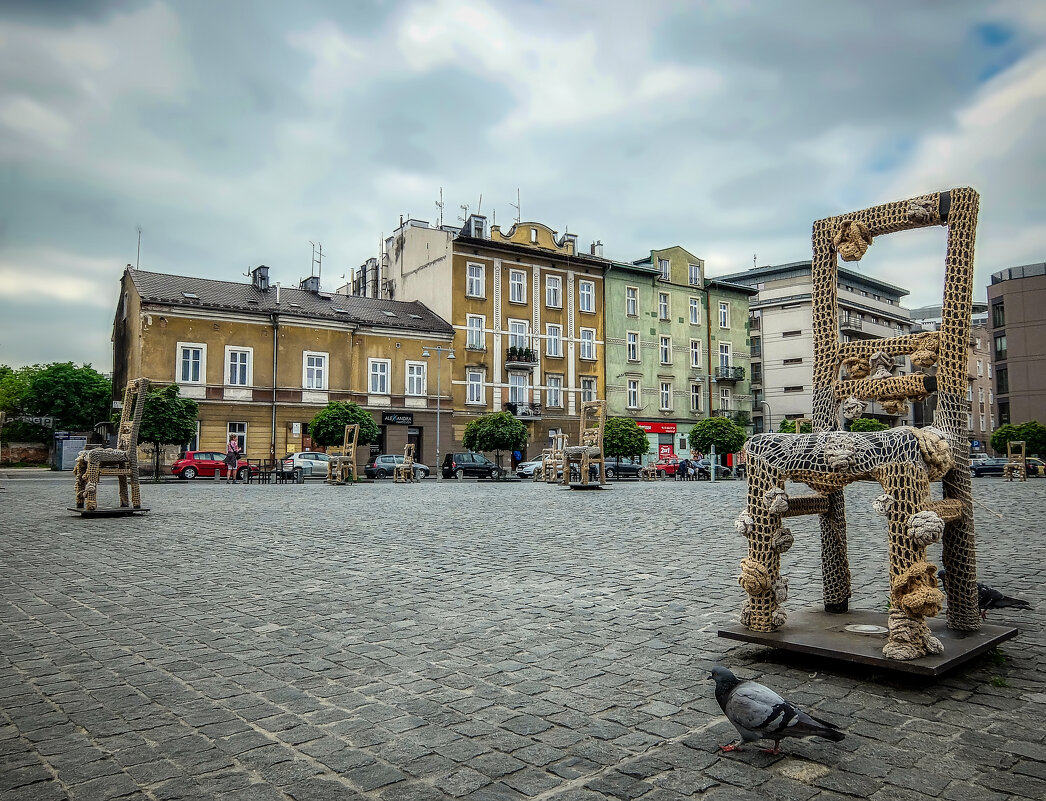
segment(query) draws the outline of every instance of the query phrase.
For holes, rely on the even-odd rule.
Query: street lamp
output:
[[[709,459],[710,484],[716,482],[716,459],[715,446],[713,442],[710,448]],[[712,418],[712,385],[718,383],[716,378],[712,374],[710,369],[708,377],[708,417]]]
[[[772,410],[768,402],[762,400],[758,402],[762,405],[766,406],[767,412],[767,423],[766,432],[773,432],[772,423]]]
[[[442,469],[440,459],[440,427],[441,405],[441,390],[440,386],[441,378],[441,368],[442,346],[436,346],[435,349],[437,353],[437,398],[436,421],[436,459],[435,468],[437,472],[436,478],[438,482],[442,480]],[[456,357],[452,347],[447,354],[448,361],[454,360]],[[430,352],[426,347],[422,354],[423,358],[430,358]]]

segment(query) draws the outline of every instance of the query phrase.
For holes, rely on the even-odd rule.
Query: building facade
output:
[[[812,417],[813,343],[813,325],[811,261],[801,261],[775,266],[766,266],[724,276],[722,280],[756,289],[749,306],[752,356],[753,424],[756,433],[778,429],[782,420]],[[901,299],[908,294],[906,290],[840,267],[838,293],[838,314],[841,341],[894,336],[910,333],[912,324],[908,310],[900,305]],[[887,414],[878,403],[869,403],[864,416],[877,418],[892,426],[911,422],[911,412],[901,416]],[[910,372],[910,363],[898,357],[895,374]]]
[[[437,385],[442,379],[442,404],[450,404],[450,362],[443,363],[440,377],[432,352],[434,347],[450,348],[454,336],[451,326],[420,303],[391,301],[320,292],[318,278],[306,279],[299,290],[271,285],[266,266],[254,269],[251,283],[238,283],[129,270],[122,277],[120,303],[114,323],[114,391],[118,396],[129,378],[147,377],[155,384],[178,384],[181,394],[199,403],[198,432],[188,449],[222,450],[231,435],[237,437],[248,458],[269,459],[312,448],[307,425],[329,401],[352,401],[370,411],[379,427],[379,441],[370,445],[372,453],[401,452],[407,442],[415,443],[420,463],[436,457]],[[451,446],[450,430],[440,433],[444,448]]]
[[[989,320],[994,373],[996,418],[999,425],[1012,424],[1016,425],[1035,420],[1046,423],[1046,262],[1005,269],[993,274],[988,289]]]
[[[467,422],[486,413],[507,410],[526,423],[531,435],[527,455],[540,454],[555,433],[566,433],[576,439],[581,400],[605,398],[603,281],[607,260],[592,254],[578,254],[576,235],[558,236],[556,231],[538,222],[519,222],[504,232],[481,216],[472,214],[461,229],[431,226],[416,220],[405,221],[386,241],[378,284],[385,295],[420,301],[453,324],[456,358],[451,373],[454,441],[460,444]]]

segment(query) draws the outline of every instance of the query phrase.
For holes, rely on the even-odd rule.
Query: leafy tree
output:
[[[309,424],[309,433],[314,442],[324,446],[342,445],[344,441],[345,425],[359,424],[357,444],[361,445],[377,441],[379,434],[379,429],[371,414],[353,402],[331,402],[317,414]]]
[[[1006,424],[999,427],[991,436],[990,443],[993,450],[997,453],[1006,454],[1008,442],[1022,438],[1019,434],[1018,427],[1011,424]]]
[[[462,439],[463,445],[470,450],[480,452],[495,452],[495,462],[501,467],[501,451],[523,450],[528,442],[529,434],[525,424],[508,412],[497,412],[480,417],[467,424]],[[504,470],[500,475],[504,477]]]
[[[1041,456],[1046,452],[1046,426],[1037,421],[1029,421],[1018,426],[1019,439],[1023,439],[1026,443],[1026,450],[1029,455],[1033,454]]]
[[[889,429],[889,426],[874,418],[863,417],[852,420],[849,430],[855,432],[869,432],[880,431]]]
[[[0,408],[10,415],[54,416],[57,429],[78,430],[90,429],[98,422],[110,419],[112,392],[111,382],[89,365],[76,366],[71,362],[32,366],[14,370],[8,368],[0,373]],[[18,435],[37,440],[48,440],[53,433],[48,429],[15,422],[6,437]]]
[[[43,368],[37,366],[14,369],[6,365],[0,365],[0,410],[6,414],[8,421],[2,432],[3,442],[24,441],[35,442],[48,440],[52,434],[45,428],[21,421],[13,420],[14,417],[25,414],[25,399],[29,391],[32,376]]]
[[[713,417],[697,421],[689,434],[690,448],[709,453],[714,445],[717,454],[733,453],[739,451],[747,438],[744,428],[724,417]]]
[[[635,458],[649,452],[649,441],[646,434],[632,418],[622,417],[608,418],[605,424],[603,439],[604,455],[612,457],[616,457],[619,464],[621,457]]]
[[[781,423],[778,430],[779,433],[796,433],[794,421],[785,419]],[[812,433],[812,423],[807,422],[802,424],[800,427],[800,433]]]
[[[175,383],[161,388],[151,390],[146,399],[139,434],[139,441],[152,443],[154,451],[154,479],[159,482],[161,453],[163,446],[171,444],[183,445],[191,440],[195,434],[198,415],[198,404],[192,399],[180,397],[179,388]]]

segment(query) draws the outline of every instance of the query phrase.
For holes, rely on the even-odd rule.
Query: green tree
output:
[[[1028,455],[1034,454],[1040,456],[1046,453],[1046,426],[1037,421],[1030,421],[1022,424],[1017,427],[1019,436],[1017,438],[1025,441]]]
[[[196,431],[196,424],[198,417],[198,404],[192,399],[180,397],[179,388],[175,383],[167,386],[151,390],[146,399],[139,434],[139,441],[151,443],[154,450],[154,480],[159,481],[161,451],[165,445],[184,445],[192,439]]]
[[[331,402],[317,414],[309,424],[309,433],[314,442],[327,447],[343,444],[345,425],[359,424],[359,431],[357,441],[358,446],[377,441],[379,434],[379,429],[370,413],[352,402]]]
[[[992,435],[990,441],[992,449],[997,453],[1005,456],[1007,449],[1007,445],[1010,441],[1022,439],[1018,427],[1011,424],[1005,424],[997,429]]]
[[[632,418],[622,417],[612,417],[607,420],[604,427],[603,444],[605,456],[616,457],[619,464],[621,457],[627,457],[634,458],[649,452],[649,441],[646,434]]]
[[[855,432],[869,432],[880,431],[889,429],[889,426],[874,418],[862,417],[856,419],[851,422],[849,430]]]
[[[25,399],[28,394],[32,377],[43,368],[39,365],[14,369],[6,365],[0,365],[0,410],[6,414],[8,422],[0,433],[4,442],[19,441],[37,442],[49,440],[51,433],[48,429],[18,420],[13,420],[14,417],[25,414]]]
[[[781,423],[778,430],[779,433],[796,433],[794,421],[785,419]],[[800,433],[812,433],[812,423],[803,423],[800,427]]]
[[[28,391],[23,402],[25,414],[54,416],[56,427],[71,430],[82,430],[92,428],[97,422],[110,420],[112,393],[111,382],[87,364],[77,367],[71,362],[49,364],[31,375]]]
[[[689,436],[690,448],[709,453],[714,445],[717,455],[736,452],[740,451],[747,437],[744,428],[724,417],[711,417],[697,422],[691,430]]]
[[[525,424],[508,412],[497,412],[480,417],[467,424],[462,439],[463,445],[470,450],[480,452],[495,452],[495,462],[501,467],[501,451],[523,450],[526,446],[529,438],[529,434]],[[504,470],[499,470],[501,477],[505,475]]]

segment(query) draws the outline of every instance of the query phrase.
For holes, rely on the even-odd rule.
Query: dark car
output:
[[[642,464],[623,459],[619,462],[615,459],[605,461],[605,465],[606,479],[625,478],[638,478]]]
[[[710,480],[710,475],[709,460],[705,458],[692,463],[696,468],[697,472],[697,477],[700,480]],[[716,480],[731,478],[732,474],[731,468],[718,464],[716,466]]]
[[[199,451],[187,451],[172,464],[172,474],[184,480],[190,480],[198,477],[214,477],[217,471],[223,479],[226,475],[226,468],[224,463],[225,453],[221,452]],[[238,480],[247,480],[248,471],[258,474],[258,466],[249,466],[247,460],[239,459],[236,474]]]
[[[990,476],[1002,476],[1004,467],[1008,461],[1006,458],[990,458],[976,461],[972,463],[970,468],[971,472],[974,477]]]
[[[501,477],[503,471],[493,462],[481,454],[470,452],[447,453],[442,465],[442,478],[454,478],[475,477],[496,479]]]
[[[381,479],[393,475],[395,467],[404,462],[404,456],[400,454],[383,454],[375,457],[364,466],[365,477]],[[420,480],[429,476],[429,467],[416,461],[414,467],[415,478]]]

